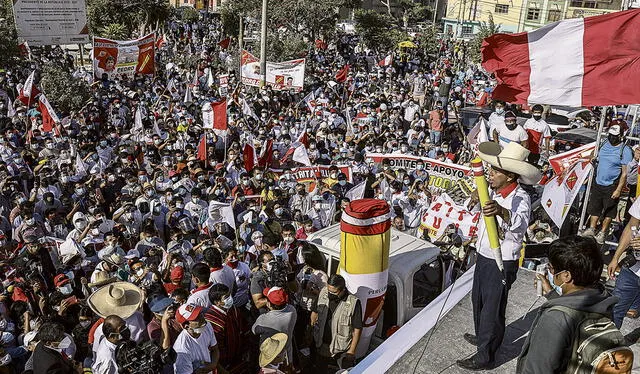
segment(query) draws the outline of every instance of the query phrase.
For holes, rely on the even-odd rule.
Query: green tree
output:
[[[421,22],[428,20],[432,18],[432,8],[424,5],[418,2],[411,0],[397,0],[397,5],[402,11],[402,19],[406,28],[410,23]]]
[[[191,7],[185,7],[182,11],[182,13],[181,18],[183,22],[190,23],[196,22],[199,18],[199,14],[198,11]]]
[[[356,27],[356,31],[360,36],[362,40],[369,48],[381,51],[387,51],[393,49],[399,42],[407,39],[408,35],[397,26],[395,19],[387,14],[379,13],[372,10],[357,10],[355,13]]]
[[[164,0],[114,0],[87,0],[87,16],[90,30],[93,35],[102,36],[100,32],[110,25],[117,24],[123,25],[127,34],[126,38],[130,37],[136,32],[142,35],[154,30],[169,18],[171,11],[168,1]]]
[[[114,23],[106,25],[98,30],[98,35],[105,38],[117,40],[122,40],[128,38],[129,35],[129,31],[125,25],[118,23]]]
[[[14,22],[12,8],[12,2],[9,0],[0,0],[0,65],[6,65],[19,54],[17,43],[17,34]]]
[[[432,27],[428,27],[420,32],[416,37],[415,41],[419,48],[422,49],[425,55],[430,55],[434,56],[438,54],[439,45],[438,34],[439,30]]]
[[[500,25],[495,23],[492,15],[490,14],[487,22],[481,22],[479,31],[470,42],[468,53],[469,53],[469,56],[473,62],[480,62],[482,57],[481,54],[481,48],[483,39],[500,32]]]
[[[70,71],[60,65],[54,64],[45,65],[42,73],[41,86],[52,104],[56,108],[64,113],[68,113],[81,109],[91,97],[90,91],[87,83],[83,80],[77,79],[73,77]]]

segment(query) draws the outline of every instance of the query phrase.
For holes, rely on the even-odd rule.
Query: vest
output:
[[[337,354],[345,352],[350,348],[352,340],[353,329],[351,325],[351,319],[358,301],[358,298],[348,293],[346,300],[340,302],[333,314],[331,322],[331,328],[332,338],[329,347],[329,352],[333,357]],[[317,304],[318,322],[314,329],[314,337],[317,349],[321,347],[323,342],[323,337],[327,315],[329,311],[329,302],[327,289],[326,287],[321,290],[319,295]]]

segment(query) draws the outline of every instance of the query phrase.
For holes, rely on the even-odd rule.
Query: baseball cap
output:
[[[616,136],[621,134],[621,126],[616,124],[609,127],[608,134],[615,135],[617,135]]]
[[[54,283],[55,287],[59,287],[66,284],[70,282],[70,279],[64,274],[58,274],[54,279]]]
[[[269,302],[274,305],[282,305],[288,302],[288,298],[287,293],[283,288],[279,287],[272,287],[270,288],[265,288],[263,291],[263,295],[266,296]]]
[[[162,313],[174,302],[173,299],[166,297],[160,297],[153,299],[149,304],[150,309],[153,313],[160,314]]]
[[[177,266],[173,268],[170,273],[170,279],[173,280],[182,280],[184,276],[184,271],[183,267],[179,266]]]
[[[176,321],[182,325],[186,322],[193,321],[197,320],[203,310],[204,307],[191,304],[186,304],[179,307],[176,316]]]

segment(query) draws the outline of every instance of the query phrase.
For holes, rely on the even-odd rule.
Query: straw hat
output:
[[[277,333],[267,338],[260,346],[260,350],[259,363],[260,367],[265,367],[271,363],[281,352],[286,344],[288,337],[285,333]]]
[[[129,317],[139,308],[143,301],[142,292],[138,287],[131,283],[127,282],[114,282],[114,283],[104,286],[89,296],[87,303],[95,313],[104,318],[110,315],[116,315],[124,319]]]
[[[95,287],[101,287],[108,284],[115,282],[117,279],[116,277],[111,277],[109,276],[109,272],[105,271],[98,271],[95,276],[95,282],[91,283],[87,283],[90,288]]]
[[[484,142],[478,145],[478,156],[484,161],[493,166],[519,175],[522,183],[532,185],[538,183],[541,178],[541,174],[538,168],[528,163],[526,160],[529,155],[530,151],[516,142],[510,142],[503,149],[498,143],[492,142]]]

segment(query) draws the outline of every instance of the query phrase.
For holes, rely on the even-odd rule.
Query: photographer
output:
[[[31,364],[31,370],[26,370],[25,373],[31,373],[35,374],[44,373],[70,373],[77,372],[78,364],[69,357],[66,356],[65,350],[69,348],[73,345],[73,341],[70,336],[65,335],[62,325],[49,322],[42,324],[35,339],[38,341],[30,360]]]
[[[158,296],[149,302],[149,309],[153,314],[153,318],[147,325],[147,332],[151,340],[161,345],[163,349],[167,349],[173,346],[182,329],[180,325],[175,319],[175,315],[177,308],[177,304],[170,298],[162,296]]]
[[[267,286],[267,280],[269,272],[272,270],[275,259],[273,254],[269,251],[260,251],[258,258],[258,264],[259,266],[253,273],[251,281],[250,291],[254,306],[259,310],[260,314],[263,314],[267,312],[267,298],[263,295],[263,291]]]

